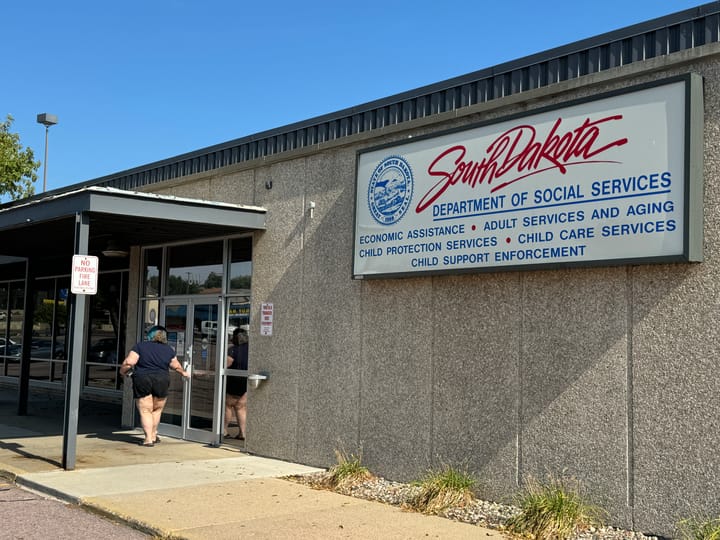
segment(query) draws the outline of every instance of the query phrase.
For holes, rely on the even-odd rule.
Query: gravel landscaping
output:
[[[358,483],[339,487],[333,490],[339,493],[368,500],[381,502],[400,507],[405,507],[407,502],[421,489],[417,486],[396,482],[389,481],[380,477],[373,477]],[[464,506],[450,508],[438,515],[449,519],[493,529],[502,530],[506,521],[514,515],[520,512],[519,508],[509,505],[480,500],[476,500]],[[574,540],[658,540],[657,537],[645,535],[641,533],[608,527],[603,527],[574,535]],[[325,472],[288,477],[288,479],[317,489],[329,489],[328,484],[329,473]]]

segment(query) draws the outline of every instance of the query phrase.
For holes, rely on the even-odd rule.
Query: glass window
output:
[[[35,294],[35,307],[33,319],[32,338],[30,345],[30,379],[58,381],[62,380],[65,372],[65,334],[68,316],[67,303],[69,284],[69,278],[59,279],[45,279],[37,280]],[[49,360],[61,360],[53,363]]]
[[[8,326],[9,318],[8,307],[9,283],[1,283],[0,286],[0,362],[2,362],[2,357],[8,354],[8,345],[10,344],[8,340]]]
[[[9,340],[8,331],[8,324],[9,320],[8,313],[8,305],[9,283],[2,283],[0,286],[0,375],[6,375],[6,356],[12,355],[14,347],[19,347]]]
[[[66,374],[67,366],[67,361],[59,361],[55,362],[50,362],[50,380],[53,382],[64,382]]]
[[[13,345],[11,348],[12,354],[6,357],[5,375],[19,378],[20,372],[20,356],[22,340],[24,313],[24,303],[25,289],[23,281],[15,283],[11,283],[8,290],[8,307],[7,338]]]
[[[24,315],[25,297],[25,288],[24,283],[14,283],[10,285],[9,302],[10,319],[9,330],[10,338],[17,340],[22,341]]]
[[[223,267],[222,262],[223,246],[222,241],[176,246],[168,248],[168,272],[167,295],[210,294],[218,294],[222,293]]]
[[[126,306],[127,272],[101,274],[98,281],[98,292],[90,298],[90,314],[86,360],[85,385],[91,387],[114,389],[118,388],[118,367],[124,357],[126,320],[125,312]]]
[[[144,274],[143,295],[147,297],[159,297],[161,284],[160,279],[160,270],[162,263],[162,248],[144,250]]]
[[[66,333],[68,326],[69,311],[68,308],[68,299],[70,286],[70,282],[69,278],[62,278],[57,280],[56,287],[55,315],[53,323],[53,331],[51,355],[53,360],[58,360],[50,363],[50,371],[49,376],[51,382],[64,382],[67,370],[67,348]]]
[[[30,347],[30,356],[34,359],[50,359],[52,348],[52,332],[56,306],[55,297],[55,279],[36,280],[35,301],[35,307],[33,319],[32,340]],[[45,379],[50,371],[45,372]]]
[[[70,278],[62,278],[58,280],[57,289],[57,297],[54,327],[54,346],[53,359],[58,359],[67,360],[67,348],[66,333],[69,325],[68,320],[70,315],[68,307],[68,301],[70,290]]]
[[[249,296],[251,286],[252,264],[252,239],[250,236],[231,240],[230,270],[229,283],[229,293]]]
[[[4,322],[2,326],[6,328],[8,304],[9,288],[10,287],[9,283],[0,283],[0,320]],[[5,330],[2,331],[4,338]]]

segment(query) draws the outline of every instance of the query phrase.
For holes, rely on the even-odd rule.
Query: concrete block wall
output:
[[[542,478],[548,473],[578,477],[587,486],[604,486],[596,494],[599,504],[625,522],[628,417],[627,366],[628,285],[626,268],[595,268],[528,273],[523,276],[521,365],[520,370],[520,478],[531,476]]]
[[[372,471],[392,479],[411,480],[444,463],[464,467],[478,476],[485,497],[507,501],[527,477],[565,474],[579,478],[597,502],[611,512],[613,524],[670,536],[678,519],[700,513],[720,514],[720,446],[716,443],[720,416],[718,343],[720,163],[720,109],[718,60],[716,54],[699,59],[681,55],[612,71],[561,87],[539,91],[531,106],[512,96],[505,109],[490,110],[401,133],[360,140],[236,173],[240,181],[215,177],[205,184],[208,198],[235,188],[234,202],[249,202],[268,208],[267,230],[254,239],[253,318],[249,369],[270,372],[270,380],[249,395],[248,449],[259,454],[321,466],[334,465],[336,449],[359,453]],[[649,265],[470,274],[359,281],[351,280],[356,151],[431,129],[443,130],[478,120],[689,71],[705,76],[705,262],[697,264]],[[258,311],[261,302],[275,303],[274,336],[259,337]],[[309,201],[315,202],[314,217],[309,218]]]

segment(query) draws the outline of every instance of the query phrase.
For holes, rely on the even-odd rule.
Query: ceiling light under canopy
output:
[[[122,258],[128,256],[128,250],[119,246],[116,241],[110,240],[108,243],[106,248],[101,252],[103,256],[113,258]]]

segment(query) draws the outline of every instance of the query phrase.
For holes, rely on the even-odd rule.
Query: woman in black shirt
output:
[[[172,369],[188,379],[189,375],[179,362],[173,349],[167,343],[167,330],[161,326],[153,326],[147,333],[147,341],[137,343],[128,354],[120,368],[120,374],[124,375],[133,369],[133,375],[132,379],[134,396],[145,438],[142,445],[149,448],[159,441],[157,431],[163,409],[167,400],[170,378],[168,369]]]
[[[226,395],[223,437],[228,437],[228,428],[231,419],[234,415],[240,430],[235,439],[244,440],[246,423],[247,385],[247,378],[240,376],[226,376]],[[234,330],[232,338],[232,347],[228,350],[227,369],[248,370],[248,336],[245,328],[241,327]]]

